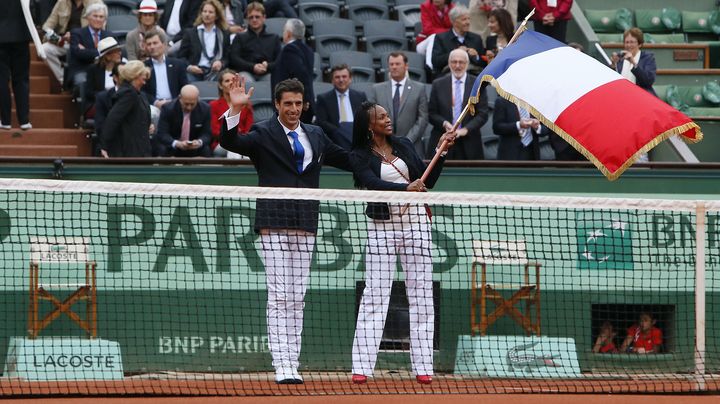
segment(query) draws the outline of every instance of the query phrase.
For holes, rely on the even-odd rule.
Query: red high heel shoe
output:
[[[432,383],[432,376],[428,375],[418,375],[417,374],[416,379],[419,384],[428,384],[428,385]]]
[[[352,383],[357,384],[365,384],[367,381],[367,376],[358,374],[353,374],[352,377]]]

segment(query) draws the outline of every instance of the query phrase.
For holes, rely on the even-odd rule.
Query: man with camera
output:
[[[51,70],[62,86],[64,75],[61,59],[67,55],[70,41],[70,31],[73,29],[86,26],[88,23],[87,19],[82,18],[85,8],[94,3],[102,3],[102,0],[58,0],[53,9],[50,15],[43,25],[42,28],[45,33],[45,41],[43,47],[47,56],[46,60]]]

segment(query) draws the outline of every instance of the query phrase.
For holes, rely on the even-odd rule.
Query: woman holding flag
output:
[[[396,259],[399,254],[403,268],[409,304],[412,369],[419,383],[428,384],[432,382],[434,321],[430,219],[429,209],[426,205],[409,204],[368,203],[366,214],[371,219],[368,225],[368,244],[366,254],[366,284],[359,310],[352,354],[353,361],[352,382],[356,384],[364,384],[373,373],[386,318],[395,270]],[[426,167],[410,141],[404,137],[392,136],[392,123],[388,113],[382,106],[365,101],[354,117],[351,161],[354,167],[355,186],[373,190],[424,192],[435,184],[441,172],[444,158],[431,171],[425,184],[420,178]],[[444,133],[439,144],[446,141],[450,147],[454,142],[455,130]]]

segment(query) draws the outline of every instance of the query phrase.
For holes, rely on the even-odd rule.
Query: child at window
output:
[[[614,342],[615,337],[616,333],[612,324],[610,321],[604,321],[601,326],[599,334],[593,347],[591,352],[598,353],[617,353],[618,350]]]
[[[627,336],[621,347],[621,352],[628,352],[642,354],[659,353],[662,343],[662,332],[659,328],[655,327],[655,320],[650,313],[645,312],[640,314],[639,323],[630,327],[628,330]]]

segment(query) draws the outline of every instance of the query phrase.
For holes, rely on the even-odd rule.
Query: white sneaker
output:
[[[32,129],[32,124],[28,122],[29,123],[27,123],[20,125],[20,129],[23,130],[27,130]]]
[[[296,369],[288,368],[277,368],[275,375],[275,382],[278,384],[302,384],[303,382],[302,378],[301,378]]]
[[[292,369],[292,376],[295,380],[299,380],[302,384],[303,381],[303,379],[302,377],[299,373],[297,369]]]
[[[11,129],[11,125],[6,125],[0,124],[0,129],[5,130],[9,130]]]

